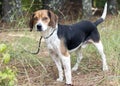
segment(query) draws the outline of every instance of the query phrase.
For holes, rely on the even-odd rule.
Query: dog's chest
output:
[[[56,53],[59,49],[60,41],[57,36],[56,34],[53,34],[51,37],[45,40],[48,48],[50,50],[56,51]]]

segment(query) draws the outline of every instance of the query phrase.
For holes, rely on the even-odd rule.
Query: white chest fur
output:
[[[47,46],[49,50],[52,50],[56,52],[59,52],[60,42],[60,41],[57,35],[57,29],[49,38],[45,39]]]

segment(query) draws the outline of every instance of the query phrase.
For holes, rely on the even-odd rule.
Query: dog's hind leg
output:
[[[83,57],[81,51],[81,49],[79,49],[76,51],[77,59],[76,64],[73,66],[72,71],[77,71],[79,64]]]
[[[96,43],[93,43],[97,48],[101,56],[103,65],[103,71],[107,71],[108,69],[108,65],[107,64],[105,55],[103,50],[103,46],[101,41],[100,41]]]

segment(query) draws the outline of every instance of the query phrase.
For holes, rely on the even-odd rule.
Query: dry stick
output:
[[[42,38],[42,37],[41,35],[39,42],[38,48],[37,52],[31,52],[25,49],[21,46],[23,48],[25,52],[32,54],[38,54],[40,50],[40,46]],[[40,62],[37,58],[37,60],[44,70],[46,74],[47,72],[47,71],[45,67],[42,63],[43,62]]]
[[[44,65],[37,59],[37,60],[44,70],[46,74],[47,72],[47,71]]]
[[[101,84],[106,78],[107,77],[104,77],[100,80],[99,81],[97,84],[97,86]]]
[[[29,83],[29,86],[31,86],[30,81],[30,79],[27,71],[23,62],[20,60],[22,65],[24,68],[25,74],[26,72],[27,79]]]

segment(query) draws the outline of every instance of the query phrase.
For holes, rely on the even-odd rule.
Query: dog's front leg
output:
[[[62,55],[61,57],[64,69],[66,81],[66,84],[72,84],[72,79],[71,70],[71,66],[70,55],[68,56],[64,56]]]
[[[52,53],[50,54],[57,67],[59,74],[59,78],[57,78],[57,82],[58,81],[62,82],[63,80],[63,71],[61,62],[59,57],[56,55]]]

